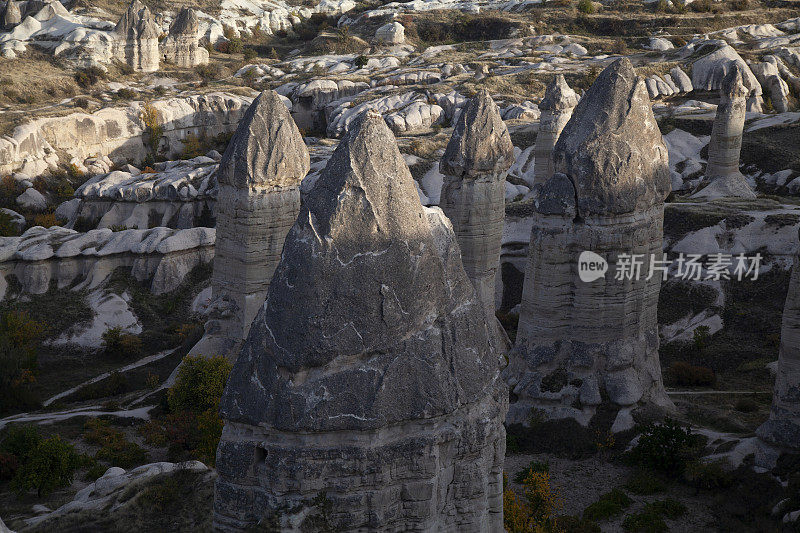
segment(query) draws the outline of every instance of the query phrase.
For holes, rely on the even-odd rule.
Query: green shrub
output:
[[[363,68],[367,65],[368,61],[367,57],[363,55],[360,55],[355,58],[354,62],[354,66],[357,68]]]
[[[587,14],[593,14],[596,12],[596,8],[592,0],[579,0],[578,5],[577,3],[577,8],[580,13]]]
[[[150,154],[153,158],[157,158],[159,146],[164,132],[157,109],[150,103],[146,103],[143,107],[140,116],[150,149]]]
[[[17,472],[11,484],[11,488],[21,497],[31,490],[36,490],[39,498],[48,494],[59,488],[67,487],[72,483],[75,471],[79,468],[81,461],[80,457],[76,452],[73,445],[61,440],[60,436],[56,435],[41,441],[31,453],[28,459]]]
[[[17,225],[13,221],[12,216],[5,212],[0,212],[0,237],[6,237],[17,236],[19,232]]]
[[[514,480],[517,483],[524,483],[524,481],[530,474],[534,472],[539,473],[549,473],[549,463],[545,462],[531,461],[528,466],[521,470],[515,475]]]
[[[694,460],[687,464],[684,471],[684,477],[687,482],[698,490],[708,490],[717,489],[730,486],[733,482],[731,473],[725,467],[725,463],[721,461],[704,462],[699,460]]]
[[[716,382],[716,377],[713,370],[706,367],[691,365],[690,363],[682,361],[678,361],[671,364],[667,371],[667,378],[671,384],[683,386],[713,386]]]
[[[85,481],[93,482],[103,476],[109,467],[106,465],[99,463],[94,463],[87,471],[84,477]]]
[[[23,408],[36,405],[35,395],[32,390],[32,386],[36,381],[35,374],[38,368],[37,359],[37,350],[44,332],[44,326],[40,323],[31,319],[27,313],[19,311],[7,311],[0,316],[0,412],[17,407]]]
[[[625,531],[630,532],[653,533],[664,533],[670,530],[659,513],[652,509],[646,509],[644,511],[637,513],[627,515],[623,521],[622,526]]]
[[[98,67],[93,67],[95,66],[77,70],[74,75],[74,78],[76,82],[81,88],[86,89],[94,85],[99,81],[106,78],[106,75],[104,71]]]
[[[255,49],[251,47],[248,47],[243,49],[243,59],[248,62],[258,57],[258,53]]]
[[[208,358],[201,356],[188,356],[183,360],[174,385],[168,392],[168,404],[171,412],[189,411],[196,413],[200,413],[209,409],[217,409],[228,377],[232,368],[231,364],[226,358],[219,356]]]
[[[7,432],[5,437],[0,445],[0,450],[16,457],[20,463],[26,462],[31,453],[38,445],[41,442],[42,438],[35,426],[27,424],[23,425],[14,424],[8,428]]]
[[[575,516],[567,515],[569,516],[561,516],[557,517],[556,522],[557,531],[565,533],[601,533],[602,530],[598,524],[590,520],[582,519]]]
[[[19,467],[19,461],[17,457],[11,453],[0,452],[0,482],[7,481],[13,478]]]
[[[665,517],[673,520],[682,517],[686,512],[686,506],[676,500],[667,498],[669,499],[652,502],[646,505],[645,510],[651,510]]]
[[[219,65],[215,63],[209,63],[207,64],[198,66],[195,71],[198,76],[204,85],[205,85],[212,81],[221,75],[221,69]]]
[[[683,471],[687,463],[698,455],[703,445],[703,438],[692,433],[690,427],[684,427],[676,421],[667,418],[663,424],[649,424],[645,426],[637,444],[630,452],[630,457],[635,464],[674,476],[679,476]]]
[[[713,7],[712,0],[694,0],[690,5],[691,9],[696,12],[706,13],[711,12]]]
[[[142,341],[136,336],[128,333],[124,333],[121,327],[108,328],[108,330],[102,334],[102,346],[107,354],[113,357],[128,358],[140,355],[142,351]]]
[[[127,469],[146,463],[148,459],[148,453],[137,444],[129,441],[123,432],[110,426],[108,421],[96,418],[88,421],[85,426],[84,440],[101,447],[95,456],[95,460],[103,460],[113,466]]]
[[[591,504],[583,511],[583,518],[590,521],[605,520],[620,514],[632,503],[631,499],[621,490],[616,488],[611,491],[600,496],[597,502]]]

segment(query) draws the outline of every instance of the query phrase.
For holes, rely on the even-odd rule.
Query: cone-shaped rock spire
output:
[[[255,315],[263,303],[274,271],[279,261],[284,240],[296,217],[300,206],[299,186],[309,169],[309,154],[298,130],[281,98],[272,91],[265,91],[255,99],[241,121],[222,159],[218,172],[219,191],[217,201],[217,233],[212,281],[213,300],[211,318],[206,325],[206,336],[193,348],[192,353],[235,357]]]
[[[534,184],[543,183],[552,176],[554,171],[553,162],[553,149],[563,129],[571,117],[574,108],[578,102],[578,96],[568,85],[563,75],[558,73],[547,87],[544,97],[539,105],[541,116],[534,151],[535,156],[534,163]]]
[[[495,307],[495,276],[498,269],[505,211],[505,177],[513,161],[513,145],[506,127],[500,116],[499,110],[489,94],[482,89],[475,97],[468,101],[460,115],[439,168],[445,175],[441,193],[440,206],[451,222],[460,246],[464,268],[493,324]]]
[[[720,102],[717,109],[708,150],[708,163],[705,176],[712,182],[695,196],[712,198],[721,197],[732,197],[755,198],[754,193],[739,170],[739,162],[746,111],[746,98],[749,93],[748,89],[744,86],[741,68],[737,63],[732,63],[731,68],[723,79],[720,88]]]
[[[162,54],[166,60],[182,68],[188,68],[207,63],[209,58],[208,50],[199,46],[199,22],[197,11],[191,8],[183,8],[170,28],[168,36],[161,43]]]
[[[19,6],[15,0],[9,0],[6,5],[3,15],[2,20],[0,20],[0,27],[9,30],[21,22],[22,18],[22,14]]]
[[[655,121],[643,79],[636,76],[628,59],[620,59],[605,70],[581,100],[555,147],[556,174],[538,189],[516,344],[504,374],[517,400],[510,407],[508,422],[527,422],[531,408],[545,409],[552,418],[572,417],[585,425],[604,401],[618,413],[612,428],[614,432],[631,427],[634,412],[647,404],[668,409],[671,405],[664,391],[658,357],[657,305],[661,279],[658,274],[646,279],[650,256],[661,259],[663,212],[663,201],[669,190],[667,152]],[[634,254],[643,265],[640,273],[617,279],[617,270]],[[594,269],[579,269],[579,262],[597,265]]]
[[[289,235],[265,303],[254,323],[223,394],[221,412],[226,423],[218,452],[214,526],[223,530],[239,530],[306,502],[309,494],[325,492],[332,505],[331,524],[343,530],[423,530],[494,531],[502,529],[502,460],[505,438],[502,424],[506,402],[498,371],[498,357],[490,345],[483,311],[460,262],[454,235],[440,210],[423,208],[393,136],[379,113],[367,112],[349,128],[313,189],[304,198],[302,210]]]
[[[795,259],[784,308],[782,321],[781,338],[778,366],[769,420],[758,428],[757,435],[768,444],[777,448],[774,459],[761,465],[771,469],[774,465],[774,461],[781,452],[786,451],[797,453],[800,449],[800,255]],[[757,462],[760,462],[760,454],[756,454]]]
[[[147,72],[157,71],[159,67],[159,57],[158,39],[160,32],[149,9],[138,0],[133,0],[114,29],[115,38],[113,52],[116,58],[137,70]]]

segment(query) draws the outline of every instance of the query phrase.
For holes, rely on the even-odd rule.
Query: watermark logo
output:
[[[578,261],[578,270],[581,281],[588,283],[604,277],[608,269],[608,263],[603,257],[591,251],[583,251],[580,255]]]
[[[683,280],[702,281],[738,280],[749,279],[754,281],[758,279],[762,258],[760,252],[750,256],[718,253],[707,255],[679,253],[674,259],[668,259],[667,255],[623,254],[617,255],[614,267],[614,279],[619,281],[644,279],[649,280],[654,276],[660,276],[664,282],[669,276]],[[591,251],[583,251],[578,258],[578,270],[581,281],[588,283],[604,277],[609,268],[608,262],[600,255]]]

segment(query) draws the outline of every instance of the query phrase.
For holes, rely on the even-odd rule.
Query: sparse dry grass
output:
[[[73,72],[57,63],[46,53],[30,48],[26,53],[13,60],[4,59],[0,61],[0,105],[11,106],[18,108],[28,106],[39,106],[58,101],[74,96],[80,92],[78,87],[73,78]]]

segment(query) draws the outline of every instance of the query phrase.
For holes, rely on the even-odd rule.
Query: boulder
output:
[[[405,41],[404,33],[405,29],[399,22],[392,22],[379,27],[376,31],[375,36],[376,40],[386,44],[403,44]]]
[[[41,193],[34,188],[30,187],[24,192],[16,198],[16,204],[24,208],[32,210],[41,211],[45,210],[47,206],[47,200]]]

